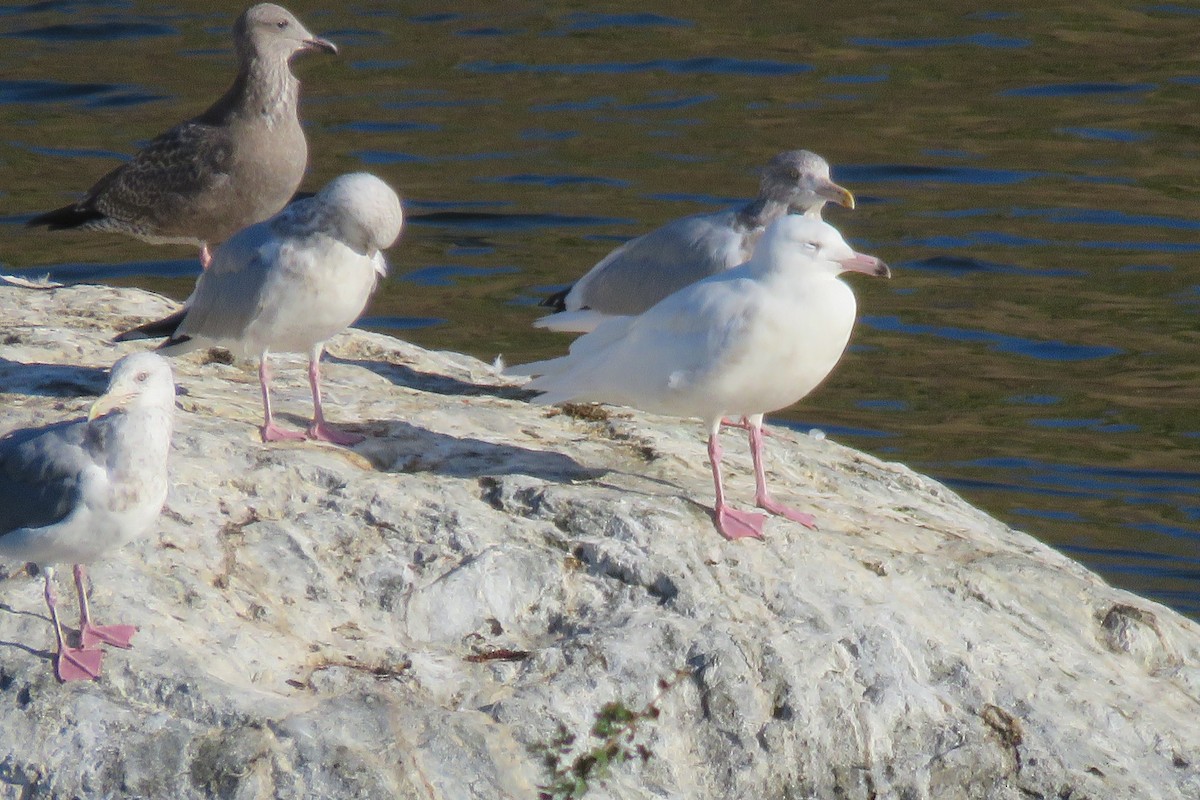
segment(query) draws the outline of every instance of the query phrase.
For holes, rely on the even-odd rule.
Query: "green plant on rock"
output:
[[[550,779],[539,787],[538,800],[580,800],[594,783],[603,784],[614,766],[629,761],[647,762],[654,754],[640,739],[642,724],[660,717],[659,705],[664,696],[691,674],[691,670],[679,669],[668,679],[659,679],[657,694],[640,710],[631,709],[621,701],[608,702],[597,711],[588,739],[581,740],[560,721],[556,733],[549,742],[533,746],[532,750],[542,758]]]

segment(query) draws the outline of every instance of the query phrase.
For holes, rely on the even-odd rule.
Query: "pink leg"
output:
[[[212,260],[212,255],[207,243],[202,244],[199,258],[202,267],[202,271],[207,270],[211,264]]]
[[[734,421],[727,418],[722,418],[720,424],[724,427],[728,427],[741,429],[749,431],[752,427],[748,417],[742,417],[740,421]],[[762,430],[763,435],[767,437],[775,437],[778,435],[764,427]]]
[[[365,437],[360,435],[340,431],[328,424],[324,417],[320,392],[320,373],[319,362],[323,348],[317,348],[310,358],[308,375],[312,392],[314,409],[314,417],[308,429],[309,438],[345,446],[353,445],[365,441]]]
[[[811,515],[775,501],[770,495],[766,483],[765,469],[763,461],[763,432],[759,425],[749,424],[750,445],[755,474],[756,488],[756,505],[774,514],[779,515],[813,529],[817,528],[815,518]]]
[[[264,409],[264,423],[260,428],[260,432],[263,442],[292,440],[290,441],[303,441],[305,437],[303,433],[284,430],[275,424],[272,413],[269,394],[270,370],[268,366],[265,352],[260,359],[259,373]]]
[[[82,565],[76,564],[74,568],[74,577],[79,599],[81,644],[83,648],[90,649],[99,644],[106,644],[123,648],[129,648],[132,638],[138,629],[131,625],[120,625],[98,626],[92,624],[86,593],[86,571]]]
[[[719,465],[723,454],[719,441],[719,427],[709,435],[708,452],[713,473],[716,497],[714,512],[716,525],[720,533],[729,541],[747,537],[762,538],[762,532],[766,517],[760,514],[736,510],[726,505]]]
[[[57,647],[56,674],[60,681],[67,682],[79,680],[90,680],[99,678],[103,656],[103,651],[80,648],[72,648],[67,646],[57,611],[57,597],[53,587],[53,568],[45,568],[45,585],[44,596],[49,609],[56,637]]]

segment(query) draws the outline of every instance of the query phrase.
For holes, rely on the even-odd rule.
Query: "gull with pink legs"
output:
[[[889,267],[877,258],[855,252],[834,228],[814,217],[789,215],[772,222],[748,262],[678,290],[638,316],[610,318],[573,343],[567,356],[511,368],[510,373],[537,375],[526,387],[544,393],[533,402],[548,404],[576,401],[595,401],[629,406],[656,413],[702,419],[708,430],[708,448],[716,494],[715,525],[726,538],[761,537],[766,516],[733,508],[726,501],[721,472],[720,424],[724,416],[746,417],[756,484],[756,506],[813,528],[813,516],[774,500],[768,489],[763,458],[762,415],[794,404],[815,389],[839,362],[849,341],[856,315],[856,297],[839,276],[848,270],[890,278]]]
[[[263,441],[314,439],[344,445],[360,443],[364,437],[337,430],[326,422],[322,405],[319,362],[327,340],[353,323],[362,313],[379,279],[385,276],[388,267],[381,251],[397,241],[403,218],[399,196],[379,178],[363,172],[338,176],[313,197],[295,202],[269,220],[245,229],[216,249],[211,266],[201,274],[194,291],[179,312],[121,334],[115,341],[168,336],[158,351],[172,356],[211,346],[223,346],[244,357],[257,357],[265,418],[260,430]],[[270,399],[269,351],[308,353],[308,375],[315,414],[306,432],[285,430],[275,422]]]
[[[125,356],[114,365],[107,391],[93,404],[87,419],[10,432],[0,442],[0,557],[39,564],[45,580],[44,594],[57,640],[56,674],[63,681],[95,679],[100,675],[103,653],[100,644],[128,647],[137,628],[130,625],[97,625],[92,622],[86,591],[87,576],[84,566],[145,532],[158,517],[168,492],[167,462],[175,400],[173,376],[168,360],[150,352]],[[58,614],[53,564],[73,563],[80,613],[80,646],[68,645]]]

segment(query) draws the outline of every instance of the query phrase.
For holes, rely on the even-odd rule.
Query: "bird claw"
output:
[[[263,442],[284,441],[302,441],[306,439],[306,434],[300,432],[284,430],[272,422],[260,427],[260,432]]]
[[[129,648],[133,637],[137,631],[137,627],[130,625],[95,626],[89,624],[82,627],[80,637],[82,649],[92,649],[101,643],[121,648]]]
[[[56,659],[56,675],[61,682],[68,682],[82,680],[93,680],[99,678],[104,652],[98,649],[72,648],[63,646],[60,650]]]
[[[315,423],[310,425],[307,431],[308,438],[344,446],[351,446],[365,441],[366,437],[356,434],[340,431],[324,423]]]
[[[773,514],[787,518],[811,529],[817,529],[815,516],[778,502],[767,496],[757,497],[757,506]]]
[[[763,529],[766,519],[764,515],[751,512],[740,511],[726,506],[720,506],[714,510],[716,526],[718,530],[726,539],[731,541],[743,538],[752,538],[761,539],[763,535]]]

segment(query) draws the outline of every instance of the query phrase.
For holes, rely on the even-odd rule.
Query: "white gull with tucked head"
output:
[[[121,358],[113,367],[107,391],[93,404],[88,419],[11,432],[0,440],[0,557],[39,564],[45,573],[45,596],[58,642],[57,674],[63,681],[96,678],[101,671],[101,642],[127,648],[136,629],[128,625],[97,626],[91,623],[86,594],[86,574],[83,566],[145,532],[159,515],[168,491],[167,460],[170,444],[175,395],[170,362],[154,353],[138,353]],[[53,564],[72,563],[79,597],[81,647],[69,647],[64,640],[53,583]]]
[[[306,434],[283,430],[275,424],[270,406],[268,352],[304,352],[310,355],[309,374],[315,413],[307,437],[346,445],[360,442],[362,437],[337,431],[325,422],[320,395],[319,362],[326,341],[353,323],[361,314],[379,279],[385,276],[388,268],[381,251],[397,241],[403,218],[399,196],[379,178],[363,172],[339,176],[313,197],[293,203],[273,218],[239,232],[215,251],[212,265],[200,277],[184,308],[170,317],[124,333],[117,340],[170,336],[158,350],[171,356],[218,344],[240,355],[258,357],[264,409],[263,440],[304,439]]]
[[[611,318],[573,343],[568,356],[511,368],[510,373],[539,375],[526,387],[544,393],[533,402],[547,404],[574,401],[595,401],[629,406],[657,413],[702,419],[709,429],[709,453],[716,490],[715,521],[726,538],[760,537],[765,517],[726,506],[719,466],[722,452],[719,441],[720,420],[725,416],[747,416],[756,478],[756,499],[759,507],[812,527],[813,517],[774,501],[767,490],[762,455],[762,414],[792,405],[817,387],[838,363],[849,340],[856,315],[856,297],[838,275],[847,270],[890,277],[888,267],[879,259],[854,252],[834,228],[814,217],[788,215],[770,224],[750,261],[679,290],[638,316]]]
[[[854,195],[831,180],[829,166],[824,158],[805,150],[784,151],[771,159],[763,170],[758,197],[742,207],[678,219],[618,247],[568,289],[546,299],[541,305],[554,308],[558,312],[535,321],[535,326],[562,332],[588,332],[607,317],[639,314],[678,289],[742,263],[750,257],[765,227],[782,215],[793,212],[818,217],[827,200],[853,209]]]

